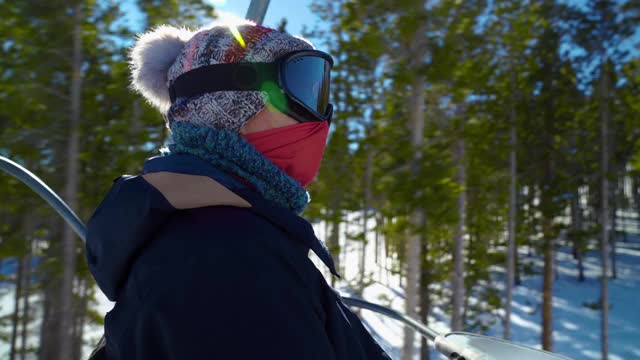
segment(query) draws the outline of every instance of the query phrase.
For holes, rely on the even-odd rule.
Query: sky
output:
[[[312,0],[270,0],[265,19],[263,24],[269,27],[277,27],[283,17],[287,19],[287,31],[294,35],[301,35],[305,24],[309,30],[313,29],[319,22],[319,18],[311,12],[310,7]],[[244,19],[250,4],[251,0],[207,0],[210,4],[214,6],[218,15],[223,17],[228,15],[242,19]],[[143,32],[149,29],[140,28],[143,22],[143,16],[131,0],[124,0],[122,5],[125,15],[121,21],[131,28],[138,32]],[[319,50],[323,50],[323,44],[316,41],[313,42]]]
[[[265,18],[264,25],[271,27],[276,27],[283,17],[288,19],[287,31],[295,35],[301,34],[304,25],[311,29],[319,19],[311,12],[310,8],[311,0],[271,0]],[[251,0],[209,0],[210,3],[215,6],[219,12],[227,12],[244,19]]]

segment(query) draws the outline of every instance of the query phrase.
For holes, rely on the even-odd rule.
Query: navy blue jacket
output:
[[[123,176],[118,178],[88,223],[87,256],[90,269],[102,291],[116,304],[105,318],[106,359],[319,359],[389,359],[356,317],[343,303],[307,256],[310,249],[335,273],[333,262],[324,244],[317,239],[310,224],[289,210],[263,198],[256,192],[203,160],[191,155],[170,155],[147,160],[142,176]]]

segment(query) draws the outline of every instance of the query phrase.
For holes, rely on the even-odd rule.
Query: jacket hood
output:
[[[89,268],[101,289],[111,301],[117,301],[120,290],[125,285],[130,270],[137,257],[171,215],[174,211],[210,206],[227,206],[244,207],[280,227],[298,241],[303,241],[330,269],[333,274],[338,276],[328,249],[314,234],[312,226],[306,220],[289,210],[263,198],[259,194],[231,176],[216,169],[204,160],[191,155],[168,155],[147,159],[141,176],[123,175],[115,180],[113,185],[88,222],[86,251]]]

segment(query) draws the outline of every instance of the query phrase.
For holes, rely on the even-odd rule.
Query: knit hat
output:
[[[268,94],[263,91],[219,91],[189,98],[177,98],[172,105],[170,101],[169,87],[175,79],[185,72],[207,65],[223,63],[248,62],[270,62],[283,55],[298,50],[308,50],[314,48],[312,44],[303,38],[297,37],[266,27],[247,22],[237,26],[220,25],[194,32],[169,26],[162,26],[139,36],[130,53],[130,64],[132,72],[132,87],[139,92],[164,115],[169,129],[175,122],[185,122],[200,127],[229,130],[236,133],[263,108],[268,101]]]

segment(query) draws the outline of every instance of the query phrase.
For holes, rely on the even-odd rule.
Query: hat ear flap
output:
[[[142,94],[147,101],[164,113],[170,106],[170,99],[168,85],[168,71],[182,51],[187,41],[195,34],[187,29],[163,25],[139,36],[129,53],[129,61],[131,72],[131,85],[134,90]]]

